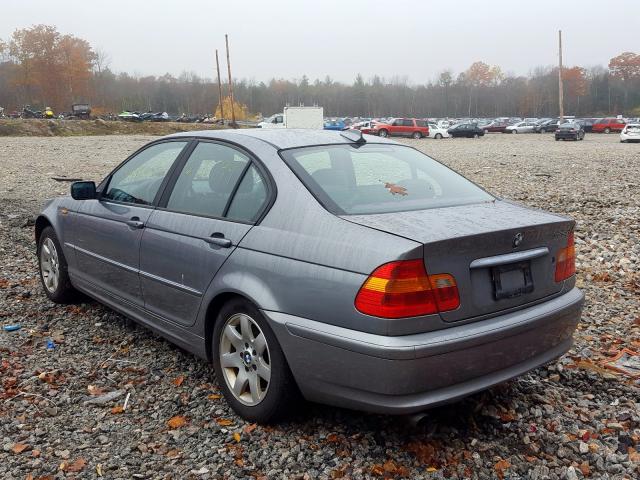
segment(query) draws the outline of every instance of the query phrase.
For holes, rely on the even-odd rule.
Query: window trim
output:
[[[190,153],[194,138],[190,137],[175,137],[177,138],[161,139],[149,143],[143,146],[134,152],[118,165],[103,179],[98,188],[98,194],[96,199],[100,202],[105,202],[120,205],[134,206],[136,207],[153,209],[157,207],[159,201],[168,183],[168,179],[172,174],[186,152]],[[132,160],[139,154],[151,147],[170,142],[180,142],[185,144],[181,151],[174,160],[171,166],[165,175],[151,204],[139,204],[114,200],[105,197],[105,193],[107,192],[113,176],[118,170],[125,166],[128,162]]]
[[[277,196],[277,190],[275,182],[269,171],[254,153],[238,143],[234,142],[211,138],[195,137],[187,155],[183,156],[176,165],[157,203],[155,208],[162,211],[195,217],[226,221],[243,224],[251,225],[255,225],[259,224],[271,208]],[[223,212],[223,216],[216,216],[180,211],[167,208],[167,204],[179,177],[192,153],[200,143],[214,143],[234,149],[247,156],[249,160],[245,166],[234,187]],[[253,165],[265,181],[265,185],[267,192],[267,197],[253,222],[230,218],[226,216],[241,183],[249,169]]]

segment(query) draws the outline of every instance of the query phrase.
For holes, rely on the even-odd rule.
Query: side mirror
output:
[[[95,182],[91,181],[79,181],[71,184],[71,195],[73,199],[77,200],[81,200],[96,199],[96,187]]]

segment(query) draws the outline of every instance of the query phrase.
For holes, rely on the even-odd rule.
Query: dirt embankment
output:
[[[75,136],[98,135],[165,135],[177,132],[226,128],[216,125],[197,123],[161,122],[142,122],[138,123],[121,121],[87,120],[28,119],[1,119],[0,124],[0,137],[15,136]]]

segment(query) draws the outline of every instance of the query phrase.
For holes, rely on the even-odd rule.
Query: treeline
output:
[[[405,76],[386,79],[376,76],[366,80],[359,74],[351,85],[327,78],[312,81],[305,76],[295,80],[273,79],[267,82],[235,80],[233,86],[235,100],[247,106],[248,111],[267,115],[281,111],[286,104],[322,105],[328,116],[357,115],[361,116],[474,117],[491,117],[509,115],[528,117],[554,116],[558,114],[558,69],[551,67],[538,67],[527,76],[506,75],[499,67],[476,62],[463,72],[444,71],[436,78],[424,84],[411,84]],[[17,30],[10,38],[0,42],[0,103],[6,110],[19,109],[28,104],[40,107],[51,106],[57,111],[68,111],[73,102],[90,102],[96,113],[118,112],[122,110],[161,111],[177,114],[214,112],[218,103],[218,85],[211,80],[192,74],[135,77],[125,73],[116,73],[109,69],[108,55],[93,49],[88,42],[71,35],[61,35],[54,27],[40,25],[27,29]],[[587,69],[577,66],[563,69],[565,113],[580,116],[623,115],[640,117],[640,54],[625,52],[609,60],[608,66]]]

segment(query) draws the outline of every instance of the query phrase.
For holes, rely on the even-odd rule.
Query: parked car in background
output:
[[[265,119],[257,125],[260,128],[266,128],[264,129],[273,128],[285,128],[284,121],[284,113],[277,113]]]
[[[625,128],[626,123],[623,119],[615,118],[606,118],[600,119],[593,123],[592,128],[592,133],[603,133],[620,132]]]
[[[478,138],[485,135],[485,130],[481,128],[475,123],[460,123],[462,124],[455,125],[447,130],[448,134],[452,137]]]
[[[374,134],[373,130],[376,122],[375,122],[371,120],[367,120],[369,121],[364,121],[353,124],[348,128],[358,130],[360,131],[364,134]]]
[[[579,140],[583,140],[585,136],[585,132],[581,124],[577,122],[567,122],[559,125],[555,132],[555,140],[573,140],[577,141]]]
[[[506,128],[508,125],[508,123],[503,121],[493,121],[481,127],[488,133],[503,133]]]
[[[70,196],[51,199],[36,218],[34,231],[41,286],[53,303],[71,303],[80,291],[157,332],[212,365],[217,383],[229,405],[247,421],[269,422],[289,413],[302,397],[311,401],[380,413],[409,414],[461,398],[523,374],[555,359],[570,350],[585,296],[576,286],[573,219],[501,200],[414,148],[377,137],[366,139],[356,131],[242,129],[193,131],[161,138],[147,144],[114,169],[98,186],[93,182],[75,182]]]
[[[640,141],[640,123],[630,123],[626,124],[620,134],[620,140],[622,143],[631,142],[636,142]]]
[[[428,123],[429,131],[428,136],[429,138],[438,139],[449,138],[450,136],[446,128],[438,125],[434,123]]]
[[[536,125],[535,123],[531,122],[522,121],[515,124],[507,126],[502,133],[509,133],[513,134],[524,133],[534,133]]]
[[[585,132],[589,133],[592,132],[593,124],[599,119],[591,118],[586,118],[582,119],[579,119],[575,121],[580,124],[583,128]]]
[[[376,134],[382,137],[395,136],[400,136],[409,137],[417,139],[429,136],[429,128],[426,121],[412,118],[394,118],[388,123],[377,123],[373,130],[373,134]]]
[[[339,131],[345,130],[348,128],[346,124],[341,120],[329,120],[324,122],[324,127],[323,125],[324,130],[328,130]]]

